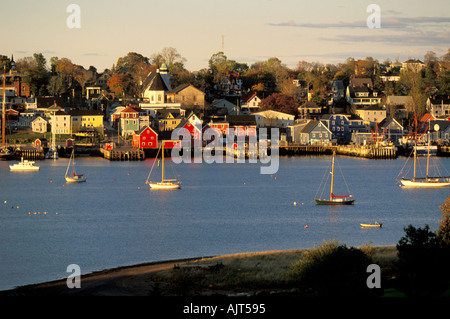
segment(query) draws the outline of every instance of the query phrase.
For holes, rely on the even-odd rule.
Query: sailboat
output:
[[[334,178],[335,156],[335,151],[333,151],[332,162],[331,178],[330,197],[328,198],[323,199],[315,198],[317,205],[353,205],[355,200],[351,194],[349,195],[344,195],[338,196],[333,194],[334,188]]]
[[[86,180],[87,178],[81,174],[76,174],[75,171],[75,166],[74,168],[75,161],[74,154],[74,150],[73,150],[66,170],[65,177],[66,182],[71,183],[75,183],[86,182]],[[69,172],[69,169],[71,166],[72,163],[72,173],[70,176]]]
[[[430,166],[430,134],[428,129],[428,137],[427,168],[425,177],[417,177],[416,173],[417,161],[417,147],[414,147],[414,152],[413,179],[402,178],[396,181],[400,181],[400,186],[404,188],[427,188],[442,187],[446,187],[450,185],[450,176],[430,176],[429,172]],[[399,173],[402,174],[402,172]]]
[[[156,157],[151,170],[147,179],[146,184],[149,184],[150,189],[167,189],[165,190],[173,189],[177,189],[181,188],[181,183],[182,182],[177,179],[166,179],[164,173],[164,146],[166,141],[162,140],[161,147],[158,152],[161,151],[162,155],[161,160],[162,165],[160,166],[162,167],[161,180],[160,182],[155,182],[149,181],[149,179],[153,169],[153,167],[157,159],[158,155]]]
[[[6,147],[6,105],[5,107],[6,99],[6,90],[5,86],[6,76],[6,67],[4,64],[3,85],[3,89],[2,110],[2,145],[0,151],[0,159],[4,159],[5,160],[10,159],[12,158],[14,154],[11,150]]]

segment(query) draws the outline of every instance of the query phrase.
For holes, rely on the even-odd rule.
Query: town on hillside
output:
[[[87,140],[94,145],[110,149],[125,147],[144,151],[157,149],[162,140],[170,140],[172,132],[178,128],[187,128],[193,136],[203,133],[208,127],[225,136],[228,130],[238,136],[256,136],[260,128],[279,128],[280,145],[382,145],[407,146],[413,141],[420,143],[430,142],[435,145],[447,145],[450,137],[450,50],[440,58],[430,51],[421,59],[412,58],[402,62],[387,60],[381,62],[370,57],[357,60],[350,58],[338,64],[299,61],[295,68],[288,68],[276,57],[249,65],[228,59],[222,51],[211,56],[208,68],[193,72],[184,68],[184,59],[174,48],[165,48],[162,52],[149,58],[133,51],[120,58],[111,68],[100,72],[93,66],[86,69],[67,58],[52,57],[48,62],[41,53],[15,61],[13,56],[2,55],[1,89],[2,117],[5,123],[7,144],[35,148],[50,148],[50,141],[57,141],[59,146],[86,145]]]

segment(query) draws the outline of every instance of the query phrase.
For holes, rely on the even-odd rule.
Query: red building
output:
[[[158,148],[158,135],[153,129],[148,126],[142,128],[138,131],[134,132],[133,137],[132,145],[134,148],[147,149],[154,149]]]

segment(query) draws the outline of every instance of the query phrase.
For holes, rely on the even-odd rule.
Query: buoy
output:
[[[116,181],[116,179],[113,180]]]
[[[278,177],[274,177],[275,181],[277,178]]]
[[[137,188],[140,189],[140,187]]]
[[[50,184],[51,183],[54,181],[50,180]]]
[[[7,202],[5,199],[4,203],[6,204]]]
[[[304,203],[301,204],[304,205]]]
[[[297,202],[292,203],[294,204],[295,207],[297,204]]]
[[[308,228],[308,225],[305,225],[304,227],[305,229]]]
[[[246,182],[244,182],[244,185],[246,185]]]

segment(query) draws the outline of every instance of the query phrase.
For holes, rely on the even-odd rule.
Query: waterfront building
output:
[[[267,110],[254,113],[255,118],[257,127],[272,127],[285,128],[289,125],[292,125],[294,122],[295,116],[290,114],[276,111],[272,110]]]
[[[348,116],[343,114],[326,114],[321,117],[320,121],[323,122],[332,134],[331,139],[336,139],[337,142],[343,144],[347,143],[351,140],[350,121]]]
[[[158,135],[150,126],[146,126],[135,132],[133,132],[133,136],[132,145],[134,148],[145,149],[154,149],[158,148]]]
[[[294,143],[299,143],[305,145],[315,145],[319,144],[323,145],[327,144],[331,141],[332,137],[332,133],[326,126],[322,121],[315,120],[311,120],[307,123],[297,132],[294,132],[294,135],[291,137]]]

